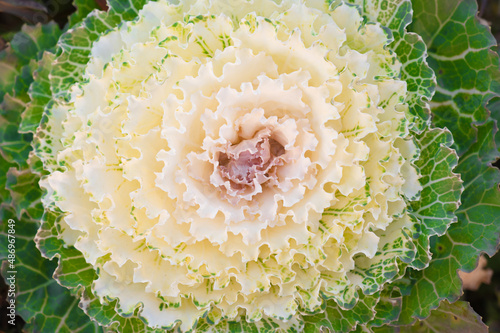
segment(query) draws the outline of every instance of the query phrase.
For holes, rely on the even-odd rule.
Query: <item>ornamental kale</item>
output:
[[[15,276],[17,312],[27,321],[27,331],[54,332],[350,332],[385,332],[439,325],[442,314],[454,313],[469,319],[448,324],[455,329],[486,330],[465,302],[456,302],[463,290],[457,270],[472,271],[480,253],[495,254],[500,235],[500,173],[490,165],[499,157],[498,109],[487,110],[486,104],[500,93],[500,73],[494,38],[475,16],[477,8],[473,0],[280,0],[178,0],[108,0],[106,12],[94,1],[75,0],[78,9],[63,29],[54,23],[23,27],[0,54],[0,131],[2,244],[14,244],[1,248],[3,277]]]

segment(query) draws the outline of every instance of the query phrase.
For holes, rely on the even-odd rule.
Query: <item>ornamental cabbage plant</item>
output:
[[[477,20],[474,0],[419,0],[250,0],[108,1],[109,11],[92,10],[94,2],[81,0],[64,30],[53,24],[24,27],[1,55],[1,97],[2,220],[16,220],[16,259],[3,264],[2,275],[8,275],[9,263],[17,267],[17,307],[31,331],[54,332],[94,331],[133,332],[369,332],[405,330],[436,311],[468,313],[474,320],[454,324],[479,331],[486,328],[465,304],[456,301],[462,292],[457,270],[472,271],[481,252],[495,254],[500,230],[499,172],[490,165],[499,156],[498,103],[487,105],[491,98],[500,96],[498,57],[492,50],[495,42],[488,29]],[[8,225],[2,224],[2,239],[8,242]],[[9,259],[7,247],[0,254]]]

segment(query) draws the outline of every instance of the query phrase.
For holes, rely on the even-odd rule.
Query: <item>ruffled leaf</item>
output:
[[[131,0],[126,3],[122,1],[109,1],[110,8],[108,12],[95,11],[90,14],[79,24],[69,31],[62,35],[58,43],[57,53],[58,57],[51,71],[51,86],[54,97],[64,100],[68,98],[69,94],[68,90],[71,85],[81,80],[86,65],[89,60],[90,52],[94,41],[98,40],[103,33],[114,28],[123,21],[131,20],[137,16],[139,11],[143,6],[146,0]]]
[[[87,263],[81,252],[72,247],[66,247],[63,240],[59,239],[56,223],[63,215],[46,211],[43,218],[41,227],[37,234],[36,239],[37,246],[45,258],[52,260],[59,257],[59,264],[54,273],[54,281],[65,287],[63,289],[70,292],[75,300],[82,297],[82,301],[80,306],[83,310],[81,314],[88,319],[87,315],[93,318],[99,325],[106,326],[109,332],[155,332],[155,330],[149,330],[141,320],[136,315],[125,318],[119,315],[115,309],[117,301],[104,303],[93,295],[90,290],[92,282],[96,279],[96,273],[93,267]]]
[[[76,11],[69,17],[69,27],[73,27],[79,23],[87,17],[87,15],[95,9],[99,9],[100,7],[98,1],[94,0],[74,0],[73,2],[73,6],[76,7]]]
[[[373,295],[368,295],[360,294],[359,299],[356,304],[352,309],[346,310],[339,307],[335,301],[331,300],[325,303],[321,312],[313,315],[304,315],[303,319],[305,323],[304,332],[320,332],[324,327],[334,332],[349,332],[355,329],[359,323],[365,323],[371,320],[375,317],[375,309],[380,297],[380,293],[376,293]]]
[[[44,25],[39,24],[35,26],[23,26],[21,31],[14,35],[7,48],[0,52],[0,102],[6,93],[21,99],[26,102],[30,99],[24,94],[28,89],[32,81],[32,73],[36,68],[36,61],[40,58],[43,51],[54,46],[60,35],[60,30],[56,23],[51,22]]]
[[[446,231],[450,224],[456,220],[455,212],[458,207],[458,203],[462,189],[461,182],[458,176],[450,171],[457,165],[458,159],[456,154],[453,150],[448,148],[452,145],[453,141],[452,135],[449,131],[441,129],[433,129],[423,133],[417,137],[421,151],[421,154],[416,164],[422,176],[419,180],[423,187],[420,199],[411,203],[411,207],[415,216],[419,218],[425,228],[425,233],[428,237],[434,235],[442,235]]]
[[[57,24],[53,22],[47,23],[49,24],[32,26],[24,25],[21,31],[15,35],[13,39],[10,43],[11,48],[18,59],[20,65],[26,65],[32,60],[36,60],[41,59],[43,51],[50,49],[56,44],[60,34],[60,30]]]
[[[407,26],[411,23],[412,19],[411,8],[413,3],[409,0],[370,1],[360,0],[348,0],[348,2],[358,5],[364,15],[372,22],[377,22],[391,30],[394,41],[389,45],[389,49],[395,52],[402,64],[401,77],[407,84],[407,94],[406,101],[409,106],[408,115],[408,120],[413,130],[417,132],[423,131],[428,125],[430,118],[430,114],[429,103],[434,93],[435,87],[435,76],[432,70],[427,63],[426,58],[426,46],[420,36],[414,33],[406,31]]]
[[[227,333],[225,332],[242,333],[272,333],[276,332],[285,333],[294,333],[303,332],[303,324],[299,322],[292,322],[288,327],[284,327],[272,318],[266,317],[255,323],[248,322],[242,318],[238,321],[231,321],[225,320],[215,324],[209,318],[204,318],[200,319],[196,328],[196,332]]]
[[[18,132],[19,125],[21,114],[26,107],[25,103],[18,99],[14,98],[9,95],[5,95],[3,101],[0,105],[0,153],[8,162],[17,164],[20,168],[28,168],[27,160],[32,149],[30,144],[33,136],[30,134],[22,134]]]
[[[43,113],[46,107],[52,99],[50,88],[49,76],[51,67],[55,57],[52,53],[46,52],[40,61],[38,69],[33,74],[35,78],[29,89],[30,102],[22,115],[22,120],[18,130],[21,132],[30,132],[34,133],[36,129],[39,125],[42,119]]]

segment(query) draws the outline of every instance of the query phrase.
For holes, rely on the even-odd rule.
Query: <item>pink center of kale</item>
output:
[[[219,163],[219,169],[222,177],[229,181],[232,189],[237,190],[250,186],[256,181],[260,184],[262,184],[272,177],[276,166],[284,164],[282,156],[285,152],[284,146],[274,139],[270,137],[268,133],[261,132],[252,139],[244,140],[234,145],[229,146],[225,152],[220,152],[218,161]]]

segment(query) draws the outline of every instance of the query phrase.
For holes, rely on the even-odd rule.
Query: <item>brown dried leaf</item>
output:
[[[461,279],[463,283],[463,289],[470,290],[474,291],[478,289],[482,283],[489,284],[491,280],[493,273],[492,269],[485,269],[487,262],[486,258],[484,256],[480,256],[477,267],[472,272],[468,273],[461,271],[458,272]]]

